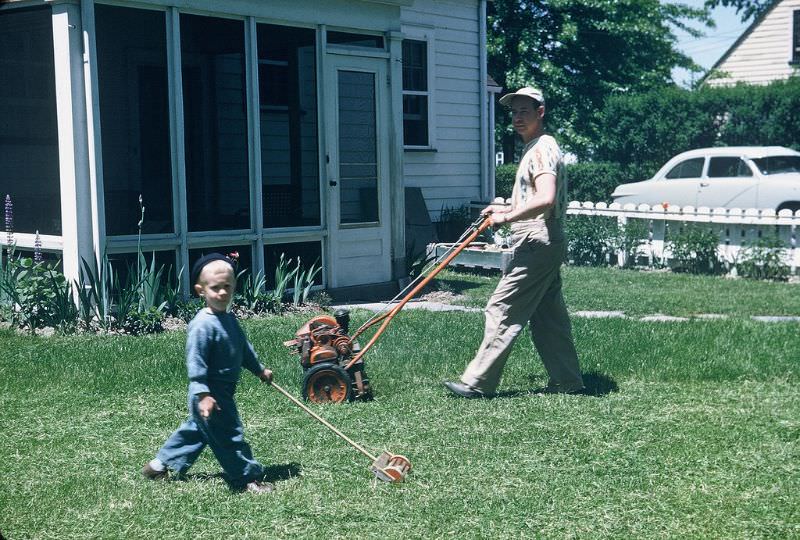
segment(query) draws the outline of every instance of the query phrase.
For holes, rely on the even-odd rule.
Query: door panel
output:
[[[699,183],[698,198],[698,206],[751,208],[756,206],[758,181],[747,163],[737,156],[719,156],[710,158],[708,170],[705,178]]]
[[[386,85],[379,82],[386,80],[386,61],[382,59],[327,56],[326,90],[326,115],[328,155],[328,214],[330,249],[329,281],[334,288],[387,281],[391,279],[391,258],[389,206],[388,127],[385,117],[388,113]]]

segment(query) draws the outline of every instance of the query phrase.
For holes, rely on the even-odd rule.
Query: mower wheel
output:
[[[317,403],[341,403],[345,401],[351,401],[353,398],[352,379],[344,369],[337,364],[329,363],[322,363],[314,366],[307,370],[304,375],[302,395],[304,399]]]

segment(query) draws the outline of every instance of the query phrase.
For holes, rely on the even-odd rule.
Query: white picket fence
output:
[[[567,215],[581,215],[615,217],[622,225],[633,219],[646,221],[648,236],[639,246],[637,257],[646,259],[651,264],[667,264],[671,257],[670,245],[665,240],[668,230],[691,223],[708,225],[720,238],[718,253],[721,259],[732,264],[737,260],[741,249],[763,237],[777,237],[787,246],[784,250],[784,261],[790,268],[792,274],[797,274],[800,267],[800,251],[797,247],[797,230],[800,226],[800,211],[782,210],[778,213],[771,209],[753,209],[693,207],[689,206],[681,207],[666,205],[627,205],[571,201],[567,210]],[[620,251],[617,255],[619,265],[624,265],[626,254]]]

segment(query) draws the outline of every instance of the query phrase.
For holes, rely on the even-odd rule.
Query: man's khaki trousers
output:
[[[485,310],[486,323],[484,337],[474,359],[470,362],[461,378],[462,382],[486,394],[494,393],[500,381],[503,369],[514,342],[526,323],[530,323],[533,342],[541,358],[549,376],[548,386],[564,391],[576,390],[584,387],[572,335],[570,321],[563,297],[560,270],[565,251],[565,242],[547,243],[528,240],[518,245],[509,266],[490,299]]]

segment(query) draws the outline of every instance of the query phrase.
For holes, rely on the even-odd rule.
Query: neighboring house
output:
[[[391,282],[405,274],[405,187],[420,187],[432,219],[436,220],[441,209],[493,197],[492,96],[487,84],[485,37],[486,0],[137,0],[22,0],[0,2],[0,197],[12,196],[17,248],[31,250],[38,230],[44,250],[59,254],[68,278],[77,278],[82,260],[93,261],[106,252],[118,261],[133,260],[138,247],[184,272],[203,251],[239,252],[241,265],[271,274],[281,254],[323,264],[323,285],[332,289]]]
[[[761,16],[757,18],[712,67],[700,83],[709,86],[724,86],[738,83],[765,84],[777,80],[782,80],[800,74],[800,0],[776,0]]]

